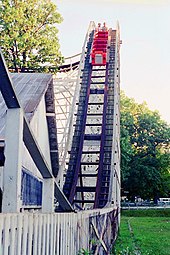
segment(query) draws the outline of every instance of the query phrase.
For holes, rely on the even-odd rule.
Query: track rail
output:
[[[73,206],[81,209],[100,208],[113,204],[119,207],[120,191],[120,167],[120,155],[116,158],[114,154],[120,154],[119,143],[119,113],[117,110],[117,106],[119,106],[119,47],[120,43],[119,36],[119,27],[115,30],[110,29],[109,32],[107,47],[107,63],[103,65],[92,65],[90,60],[91,56],[91,52],[95,35],[95,31],[94,29],[89,33],[89,37],[87,41],[86,52],[84,58],[84,66],[80,78],[81,88],[80,86],[79,100],[77,104],[76,121],[74,125],[74,133],[72,141],[71,149],[69,152],[70,156],[63,189],[66,196]]]

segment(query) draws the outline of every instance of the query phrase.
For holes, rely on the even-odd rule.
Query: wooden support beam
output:
[[[2,54],[1,49],[0,50],[0,90],[4,99],[5,102],[8,108],[21,108],[20,104],[19,103],[18,99],[15,93],[14,87],[12,85],[12,81],[9,75],[9,74],[4,58]]]
[[[23,145],[22,146],[23,123],[23,113],[21,108],[16,108],[11,109],[8,109],[7,112],[6,122],[5,143],[5,150],[4,152],[5,156],[5,160],[3,178],[3,190],[2,211],[4,213],[13,213],[20,212],[21,204],[21,180],[22,158],[22,151]]]
[[[107,214],[105,214],[104,217],[104,222],[102,222],[102,229],[100,234],[99,232],[93,221],[93,219],[92,217],[91,226],[92,226],[96,236],[98,238],[99,242],[102,246],[107,254],[108,252],[108,250],[103,240],[102,239],[102,238],[105,228],[107,228],[106,224]],[[98,249],[99,247],[97,246],[95,251],[95,255],[99,254],[98,253]]]
[[[23,140],[25,144],[25,145],[29,152],[35,164],[39,170],[43,178],[53,178],[52,171],[48,165],[48,164],[45,159],[43,153],[42,153],[34,135],[32,131],[28,122],[24,116],[24,123],[23,136]]]

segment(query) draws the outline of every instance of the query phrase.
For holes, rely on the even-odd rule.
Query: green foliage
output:
[[[78,253],[78,255],[92,255],[92,252],[86,249],[82,248]]]
[[[153,198],[155,199],[161,196],[170,196],[170,128],[167,123],[162,120],[158,112],[149,110],[146,103],[140,104],[135,103],[134,99],[128,98],[122,91],[121,96],[121,159],[122,181],[122,189],[129,192],[129,198],[133,201],[135,196],[139,196],[144,199]]]
[[[90,250],[88,249],[81,248],[78,253],[78,255],[93,255],[94,254],[93,250],[95,250],[93,248],[100,244],[100,240],[98,240],[95,238],[94,238],[90,240],[90,246],[91,246]]]
[[[124,216],[129,217],[170,217],[170,209],[166,208],[164,209],[146,209],[130,210],[122,210],[121,214],[124,218]]]
[[[57,12],[56,7],[57,6],[50,1],[46,0],[1,0],[0,3],[0,44],[8,66],[10,68],[14,68],[16,72],[20,70],[23,72],[27,69],[31,70],[35,70],[39,72],[50,72],[48,71],[56,72],[57,66],[61,63],[63,59],[59,50],[58,30],[56,27],[56,23],[61,23],[62,19],[61,15]]]

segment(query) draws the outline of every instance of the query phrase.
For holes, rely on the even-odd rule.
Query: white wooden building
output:
[[[11,72],[10,76],[11,76],[15,91],[20,101],[25,112],[26,117],[29,123],[35,137],[42,152],[43,153],[48,165],[52,170],[55,177],[58,171],[58,158],[56,122],[55,117],[54,95],[53,88],[53,78],[51,74],[22,73],[18,73],[12,74]],[[0,94],[0,136],[1,156],[0,179],[0,186],[2,194],[2,198],[3,200],[4,183],[5,179],[4,178],[5,149],[6,131],[7,107],[3,98]],[[29,175],[34,177],[41,181],[42,180],[42,176],[36,166],[25,145],[22,141],[22,151],[21,155],[22,155],[21,161],[22,169],[19,171],[23,171]],[[18,195],[20,199],[20,210],[23,208],[28,208],[29,206],[23,203],[21,191]],[[25,178],[29,176],[25,175],[20,178]],[[33,204],[35,206],[36,200]],[[16,140],[12,138],[14,142]],[[11,157],[14,157],[12,153]],[[11,173],[12,175],[12,168]]]

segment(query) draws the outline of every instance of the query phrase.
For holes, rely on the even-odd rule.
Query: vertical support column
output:
[[[54,179],[52,178],[45,178],[47,179],[43,179],[43,186],[42,203],[42,212],[45,213],[50,213],[54,212]]]
[[[112,184],[113,182],[112,186],[113,184],[112,193],[112,201],[114,202],[114,206],[117,206],[117,185],[116,170],[116,166],[114,165],[112,169],[113,171],[113,180]]]
[[[15,213],[20,211],[21,203],[21,180],[22,158],[23,136],[23,113],[21,108],[17,108],[13,109],[12,108],[7,110],[6,124],[5,139],[5,149],[4,153],[5,155],[5,159],[3,179],[3,189],[2,212],[4,213]]]

